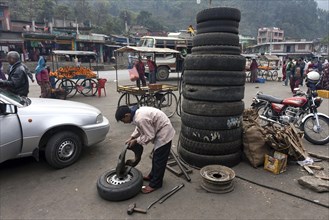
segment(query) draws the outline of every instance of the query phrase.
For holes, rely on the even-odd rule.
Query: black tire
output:
[[[229,46],[221,45],[219,46],[201,46],[193,47],[192,49],[192,53],[193,55],[202,54],[208,54],[231,55],[239,55],[241,54],[241,50],[240,47],[236,46]]]
[[[168,79],[169,77],[169,68],[165,66],[161,66],[157,68],[156,77],[157,80],[159,81],[163,81]]]
[[[217,102],[238,101],[242,100],[244,97],[244,86],[208,86],[194,85],[184,84],[183,87],[183,97],[188,99],[195,100],[212,101]]]
[[[231,116],[223,117],[218,117],[200,116],[189,114],[183,111],[181,113],[181,120],[184,125],[193,128],[204,130],[222,130],[233,129],[238,128],[242,126],[242,115]]]
[[[168,118],[170,118],[176,113],[177,109],[177,104],[178,104],[176,95],[174,93],[170,92],[166,92],[166,93],[162,95],[160,101],[159,99],[159,103],[158,108],[166,114]]]
[[[115,169],[107,171],[100,176],[97,182],[97,190],[99,195],[104,199],[110,201],[121,201],[129,199],[133,197],[138,194],[141,190],[143,183],[143,177],[141,172],[135,168],[132,168],[128,174],[132,178],[129,180],[127,176],[127,182],[124,182],[120,184],[115,184],[117,179],[119,181],[116,177],[116,173]],[[115,182],[111,181],[108,181],[112,179]]]
[[[246,73],[243,71],[216,71],[196,70],[188,70],[184,71],[184,81],[186,84],[199,85],[204,85],[223,86],[237,86],[244,85],[245,83]]]
[[[235,140],[231,142],[223,143],[209,143],[193,141],[186,138],[182,135],[180,137],[180,143],[181,145],[184,149],[193,153],[204,155],[212,155],[216,156],[223,155],[227,155],[232,154],[238,152],[242,150],[242,138]]]
[[[180,157],[184,162],[196,168],[201,168],[208,165],[213,165],[217,164],[225,166],[232,167],[240,163],[241,159],[242,151],[239,151],[235,153],[226,155],[216,155],[218,156],[212,155],[206,155],[196,154],[189,151],[185,149],[180,145],[178,145],[177,150]]]
[[[239,46],[239,37],[237,34],[227,33],[206,33],[202,34],[199,34],[194,37],[192,42],[193,46],[193,47],[200,46],[205,46],[224,45],[235,46]]]
[[[321,127],[321,132],[323,133],[315,133],[313,129],[316,124],[315,119],[312,114],[309,117],[305,119],[304,123],[302,125],[302,130],[304,131],[305,139],[309,141],[311,143],[318,145],[324,145],[328,143],[329,143],[329,119],[324,116],[320,115],[318,115],[319,122]]]
[[[49,165],[57,169],[65,168],[66,167],[76,162],[78,159],[81,153],[82,149],[82,145],[81,138],[76,134],[72,132],[68,131],[64,131],[57,133],[50,138],[46,145],[45,152],[46,161],[47,161]]]
[[[189,127],[183,124],[182,123],[181,130],[182,135],[192,141],[207,143],[223,143],[232,142],[238,140],[242,138],[242,128],[238,128],[226,130],[203,130]]]
[[[210,21],[205,21],[197,24],[196,29],[197,27],[197,32],[198,34],[216,32],[222,32],[238,34],[239,32],[238,27],[239,29],[239,22],[231,20],[208,20]]]
[[[210,55],[206,54],[208,55],[188,55],[185,60],[185,70],[212,70],[221,71],[219,70],[228,71],[244,71],[246,59],[243,56],[239,55]]]
[[[182,104],[182,108],[184,112],[194,115],[209,116],[224,116],[239,115],[243,113],[244,109],[244,102],[242,101],[230,102],[212,102],[193,100],[187,99],[183,99]]]
[[[241,19],[241,11],[235,8],[225,7],[213,7],[215,8],[211,8],[200,11],[197,15],[196,18],[197,23],[198,23],[210,20],[231,20],[238,21],[238,23]]]

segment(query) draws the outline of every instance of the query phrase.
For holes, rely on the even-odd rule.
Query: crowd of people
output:
[[[329,90],[329,64],[326,58],[323,63],[321,60],[315,59],[308,61],[301,58],[296,60],[289,58],[283,62],[282,70],[284,83],[283,86],[288,86],[288,82],[292,93],[295,93],[294,89],[304,85],[304,83],[307,79],[307,74],[312,71],[315,71],[319,73],[321,77],[320,77],[319,81],[316,85],[316,89],[321,90]]]
[[[14,51],[10,51],[7,55],[7,60],[10,66],[6,74],[3,69],[2,62],[0,62],[0,87],[9,91],[17,95],[27,97],[29,92],[29,79],[34,83],[35,81],[31,71],[29,69],[25,64],[21,62],[20,56],[18,52]],[[37,83],[40,86],[41,92],[40,98],[51,98],[51,87],[49,79],[50,68],[46,66],[46,60],[44,57],[40,56],[37,67],[35,69],[35,76]]]

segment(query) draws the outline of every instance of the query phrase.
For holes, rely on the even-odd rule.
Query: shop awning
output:
[[[88,51],[73,51],[59,50],[55,50],[51,52],[56,55],[71,55],[82,56],[80,55],[84,56],[83,55],[87,56],[90,55],[94,56],[98,55],[94,52]]]
[[[175,54],[180,53],[179,51],[167,48],[159,48],[143,47],[125,46],[126,47],[122,47],[114,51],[117,52],[133,52],[150,53],[173,53]]]

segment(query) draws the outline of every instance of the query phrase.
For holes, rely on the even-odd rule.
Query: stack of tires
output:
[[[184,74],[182,112],[181,117],[182,123],[180,139],[180,144],[178,147],[178,152],[181,158],[187,163],[195,167],[200,168],[212,164],[217,164],[231,167],[236,165],[241,161],[242,147],[242,115],[244,108],[244,94],[245,74],[244,70],[245,64],[245,58],[240,53],[238,30],[241,15],[238,9],[220,7],[222,8],[212,8],[201,11],[197,15],[197,34],[193,39],[193,43],[192,54],[185,59],[185,69]]]

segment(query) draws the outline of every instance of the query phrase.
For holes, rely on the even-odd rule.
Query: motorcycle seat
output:
[[[275,103],[281,104],[283,101],[283,99],[277,98],[273,96],[270,95],[260,94],[256,96],[258,97],[257,98],[265,100],[270,102]]]

